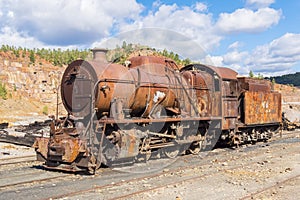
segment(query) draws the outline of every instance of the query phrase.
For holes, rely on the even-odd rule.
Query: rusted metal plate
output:
[[[32,147],[35,148],[36,152],[42,156],[44,158],[42,159],[47,159],[48,155],[48,148],[49,138],[41,137],[43,138],[36,138],[35,142]],[[41,159],[40,161],[42,161]]]
[[[143,65],[155,64],[158,65],[166,66],[176,70],[179,70],[178,66],[176,64],[173,60],[167,59],[165,57],[157,56],[137,56],[129,59],[130,63],[130,68],[139,67]]]
[[[181,69],[181,72],[191,86],[191,87],[196,93],[199,113],[203,118],[203,116],[220,117],[222,113],[222,102],[221,98],[222,96],[220,88],[221,84],[221,80],[222,78],[220,72],[224,78],[236,78],[237,73],[232,70],[228,69],[220,69],[220,70],[216,67],[199,64],[191,64]],[[229,72],[226,76],[225,71]],[[203,106],[205,102],[207,105]]]
[[[222,130],[234,129],[236,126],[237,122],[237,118],[233,117],[235,118],[223,118],[222,125]]]
[[[237,117],[238,115],[238,103],[237,98],[223,98],[223,117]]]
[[[238,103],[237,98],[222,98],[223,102],[223,118],[222,129],[225,130],[229,129],[233,129],[235,128],[238,115]]]
[[[82,144],[83,145],[79,139],[77,138],[65,137],[67,136],[60,137],[56,136],[54,140],[49,144],[48,151],[48,156],[50,160],[54,160],[68,162],[72,162],[76,159],[80,152],[82,148]]]
[[[230,79],[228,80],[236,79],[237,77],[238,72],[237,74],[237,72],[231,69],[223,67],[207,66],[208,67],[212,69],[218,74],[221,79]]]
[[[95,107],[98,108],[99,112],[108,112],[110,107],[111,100],[113,99],[114,90],[117,83],[123,81],[127,82],[127,84],[119,83],[119,85],[123,86],[123,91],[127,91],[126,89],[132,89],[128,91],[132,91],[135,86],[129,83],[133,81],[131,76],[128,72],[128,68],[124,66],[117,64],[109,64],[101,62],[89,61],[78,60],[71,63],[66,69],[63,75],[61,83],[61,91],[62,101],[68,113],[72,113],[76,117],[84,117],[90,114],[91,110],[91,105],[92,97],[95,98]],[[118,95],[124,96],[122,92]],[[98,85],[94,85],[97,83],[98,81]],[[98,100],[101,99],[101,102]]]
[[[251,78],[247,77],[240,77],[238,78],[239,84],[239,86],[241,90],[254,91],[252,92],[259,91],[271,92],[272,87],[272,83],[270,81],[262,79]]]
[[[121,146],[119,156],[119,158],[133,157],[137,155],[138,155],[139,151],[139,138],[136,137],[136,134],[134,134],[134,131],[129,131],[127,132],[122,132],[121,135]]]
[[[238,95],[237,97],[238,92],[237,85],[237,80],[235,79],[230,79],[232,80],[225,79],[227,80],[222,80],[222,106],[223,111],[222,114],[223,118],[222,129],[225,130],[229,129],[233,129],[235,128],[238,115]]]
[[[275,123],[280,123],[281,121],[282,116],[281,111],[281,95],[280,93],[276,93],[270,92],[272,93],[260,92],[245,92],[244,95],[244,123],[248,125],[253,124]]]
[[[211,102],[212,96],[211,98],[212,82],[212,76],[206,72],[202,72],[200,73],[196,71],[186,71],[182,72],[183,77],[187,80],[190,86],[189,91],[189,96],[195,100],[196,100],[197,104],[198,112],[201,117],[208,116],[210,116],[211,110]],[[189,110],[192,109],[190,105],[187,106],[189,106]]]
[[[217,92],[212,93],[212,95],[211,114],[212,117],[221,117],[222,115],[222,107],[221,92],[219,91]]]

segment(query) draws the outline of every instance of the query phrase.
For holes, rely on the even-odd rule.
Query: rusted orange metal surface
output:
[[[136,67],[140,67],[144,65],[151,65],[155,64],[156,65],[167,66],[175,70],[179,70],[179,68],[175,63],[173,60],[167,59],[163,57],[159,56],[136,56],[138,57],[133,57],[129,59],[130,63],[129,67],[132,68]]]
[[[223,120],[222,129],[225,130],[230,129],[234,129],[236,126],[238,114],[238,103],[237,98],[224,98],[222,99],[223,103]]]
[[[51,160],[61,161],[70,163],[74,161],[80,153],[84,153],[87,154],[87,151],[86,142],[81,140],[78,138],[74,138],[70,136],[65,133],[59,135],[55,135],[53,139],[45,138],[37,138],[33,146],[37,151],[44,159],[51,158]]]
[[[238,103],[239,105],[238,98],[238,94],[237,83],[236,74],[232,72],[231,78],[233,79],[223,79],[222,82],[222,104],[223,112],[222,110],[223,119],[222,128],[223,130],[234,129],[236,125],[238,116]]]
[[[245,92],[244,95],[244,118],[245,122],[244,123],[248,125],[254,124],[258,124],[275,123],[281,122],[282,115],[281,112],[281,95],[280,93],[276,93],[270,92],[272,93],[262,92]]]
[[[224,79],[232,80],[237,78],[237,74],[238,74],[237,72],[231,69],[223,67],[207,66],[208,67],[215,71],[220,77],[221,79],[226,80]]]
[[[252,91],[253,92],[258,91],[271,92],[272,87],[272,83],[270,81],[262,79],[251,78],[247,77],[240,77],[238,78],[239,84],[240,89],[248,91]]]
[[[42,137],[40,138],[36,138],[36,139],[32,147],[35,148],[36,151],[38,156],[37,159],[39,161],[43,161],[47,159],[48,149],[49,138]]]
[[[119,64],[109,64],[104,62],[84,61],[79,60],[72,63],[67,67],[63,76],[61,85],[62,91],[63,102],[68,112],[78,117],[84,117],[90,115],[90,105],[91,99],[94,95],[95,101],[95,107],[97,108],[99,116],[102,116],[105,112],[109,112],[113,113],[111,109],[112,102],[117,103],[119,108],[130,110],[133,116],[150,117],[154,116],[155,107],[159,104],[166,108],[171,110],[178,114],[179,112],[179,103],[186,102],[184,98],[186,95],[183,91],[187,84],[184,78],[183,80],[180,74],[175,72],[176,65],[169,61],[158,57],[150,57],[140,56],[142,57],[132,58],[132,69]],[[176,97],[181,97],[181,102],[176,102]],[[136,65],[141,65],[137,69]],[[97,88],[93,87],[97,84]]]
[[[205,117],[210,116],[211,110],[211,90],[208,88],[212,88],[212,76],[208,74],[203,72],[201,73],[194,71],[186,71],[182,73],[184,78],[187,80],[190,86],[189,94],[193,99],[197,101],[197,106],[198,112],[201,117]]]

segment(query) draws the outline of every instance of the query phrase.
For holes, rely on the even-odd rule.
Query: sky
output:
[[[124,41],[128,43],[137,43],[150,46],[161,50],[166,49],[179,54],[181,58],[190,58],[194,61],[217,66],[228,67],[237,71],[242,75],[247,75],[250,71],[265,76],[273,76],[294,73],[300,71],[300,0],[206,0],[202,1],[190,0],[159,0],[155,1],[139,0],[31,0],[0,0],[0,45],[5,44],[30,48],[77,48],[81,49],[98,47],[113,48]]]

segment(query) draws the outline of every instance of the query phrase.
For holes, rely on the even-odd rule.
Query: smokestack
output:
[[[107,51],[108,51],[107,49],[99,48],[95,48],[90,50],[93,52],[93,59],[96,61],[98,61],[106,63],[108,62],[106,56]]]

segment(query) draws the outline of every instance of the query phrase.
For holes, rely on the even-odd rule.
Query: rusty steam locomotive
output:
[[[131,58],[126,66],[107,62],[105,58],[105,52],[94,51],[94,61],[76,60],[67,67],[63,75],[61,83],[61,95],[64,106],[69,113],[67,117],[61,120],[54,120],[50,129],[50,137],[37,138],[34,145],[39,160],[44,160],[46,168],[62,169],[74,171],[87,170],[92,173],[102,165],[110,166],[119,163],[134,162],[138,160],[147,161],[154,152],[158,152],[169,158],[173,158],[184,152],[190,152],[196,154],[203,149],[212,148],[218,141],[233,145],[269,139],[274,131],[280,127],[281,121],[281,94],[272,90],[272,84],[268,81],[242,77],[238,77],[236,72],[227,68],[210,66],[201,64],[191,64],[180,69],[173,61],[162,57],[148,56],[140,56]]]

